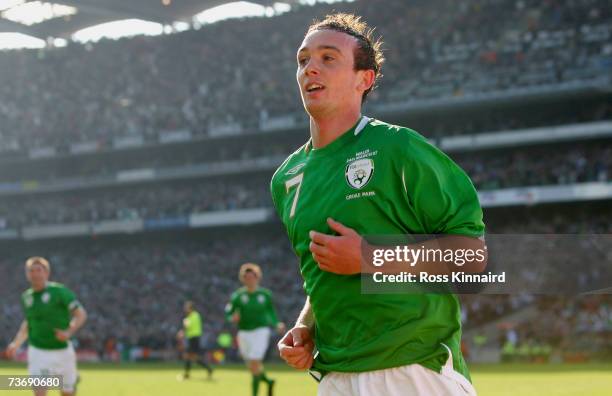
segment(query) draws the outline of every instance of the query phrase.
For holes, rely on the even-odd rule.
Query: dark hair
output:
[[[373,70],[375,74],[374,82],[371,87],[364,92],[362,98],[362,103],[365,101],[367,96],[376,86],[377,81],[382,77],[381,69],[385,60],[382,50],[383,43],[381,38],[373,39],[374,28],[369,27],[365,22],[361,21],[361,17],[352,14],[340,13],[327,15],[323,21],[315,21],[310,25],[306,34],[319,30],[331,30],[347,34],[357,39],[357,47],[354,53],[354,66],[355,70]]]

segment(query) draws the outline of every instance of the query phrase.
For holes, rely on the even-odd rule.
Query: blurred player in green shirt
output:
[[[278,320],[272,300],[272,295],[270,290],[258,286],[262,275],[259,265],[251,263],[245,263],[240,267],[239,278],[244,286],[233,293],[225,309],[226,319],[238,325],[238,341],[240,353],[247,364],[252,375],[252,395],[257,396],[260,382],[264,381],[268,386],[268,396],[273,396],[274,381],[266,376],[262,362],[269,345],[270,333],[270,327],[274,327],[279,333],[285,332],[285,325]]]
[[[475,189],[466,174],[448,157],[415,131],[366,117],[361,114],[362,103],[375,85],[384,60],[380,42],[373,39],[371,29],[355,15],[336,14],[310,26],[297,53],[297,80],[305,110],[310,116],[310,140],[287,158],[274,174],[271,184],[273,202],[298,257],[307,297],[306,303],[295,325],[278,344],[281,357],[297,369],[309,369],[320,381],[319,396],[467,395],[475,394],[460,348],[461,330],[459,301],[453,294],[361,294],[362,239],[367,235],[435,234],[444,236],[433,242],[471,250],[484,249],[482,212]],[[426,263],[429,274],[447,274],[450,270],[446,262]],[[486,264],[486,259],[461,267],[464,272],[480,272]],[[408,267],[395,261],[384,268],[411,271]]]
[[[32,286],[21,295],[21,301],[25,317],[14,339],[7,348],[7,356],[12,357],[21,345],[28,339],[28,370],[30,375],[61,375],[63,379],[62,395],[69,396],[76,394],[76,385],[78,378],[76,363],[76,355],[70,339],[85,323],[87,314],[71,290],[59,283],[49,281],[50,267],[49,261],[42,257],[30,257],[25,264],[26,277]],[[35,389],[33,393],[37,396],[43,396],[47,394],[47,389]]]
[[[185,316],[183,320],[183,328],[177,335],[180,340],[186,340],[186,350],[183,355],[185,363],[185,370],[183,375],[183,379],[189,379],[191,367],[194,362],[199,364],[207,370],[209,380],[212,376],[213,368],[203,360],[201,349],[202,323],[201,315],[194,309],[194,305],[192,301],[186,301],[183,308],[184,310]]]

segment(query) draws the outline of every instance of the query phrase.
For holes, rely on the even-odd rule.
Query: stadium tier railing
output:
[[[150,231],[169,229],[183,229],[256,224],[278,221],[273,208],[255,208],[197,213],[193,213],[187,216],[171,216],[160,218],[117,220],[26,226],[16,229],[10,229],[0,230],[0,239],[22,239],[26,240],[112,234],[129,234]],[[587,201],[612,199],[612,182],[592,182],[566,185],[513,188],[479,192],[479,198],[484,208],[510,206],[529,205],[549,203]]]
[[[285,158],[285,154],[248,159],[223,161],[171,167],[122,170],[112,175],[64,178],[51,181],[31,180],[16,182],[0,182],[0,196],[66,191],[152,182],[183,179],[212,177],[225,175],[240,174],[275,170]],[[443,137],[439,139],[429,139],[432,143],[437,145],[446,152],[468,151],[507,147],[517,147],[538,144],[607,138],[612,137],[612,121],[602,121],[549,127],[534,128],[466,135]]]

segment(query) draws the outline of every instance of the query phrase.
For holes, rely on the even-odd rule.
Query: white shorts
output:
[[[238,344],[241,355],[245,361],[249,361],[253,360],[262,361],[268,348],[270,336],[270,328],[266,327],[262,327],[252,330],[242,330],[238,331]]]
[[[44,349],[40,349],[30,345],[28,347],[27,359],[28,363],[28,372],[32,375],[59,375],[63,376],[63,391],[68,392],[74,392],[77,380],[76,354],[72,345],[69,341],[67,348],[55,350]]]
[[[418,364],[414,364],[388,369],[358,373],[348,373],[332,372],[325,376],[319,385],[318,396],[369,396],[373,395],[380,396],[476,396],[476,391],[470,382],[462,375],[453,369],[452,356],[449,349],[449,357],[440,374]]]

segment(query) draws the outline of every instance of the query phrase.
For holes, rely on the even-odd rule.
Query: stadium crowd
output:
[[[55,180],[71,177],[90,177],[111,176],[122,170],[149,168],[162,168],[268,157],[283,159],[307,141],[306,127],[301,127],[296,130],[217,139],[197,139],[186,144],[172,145],[153,144],[132,150],[110,149],[86,155],[71,155],[66,152],[58,152],[58,157],[44,158],[31,158],[26,155],[4,156],[0,157],[0,183],[6,183],[30,180]],[[486,111],[455,111],[443,117],[438,114],[408,116],[404,119],[393,121],[400,125],[412,128],[429,139],[435,139],[453,136],[498,131],[521,130],[532,128],[576,124],[588,125],[592,122],[612,120],[612,103],[609,98],[600,98],[596,100],[577,103],[571,101],[558,105],[546,104],[530,108],[534,110],[526,113],[522,107],[510,109],[504,107]]]
[[[52,278],[62,282],[74,291],[89,313],[88,325],[78,333],[80,347],[99,349],[107,338],[112,337],[127,344],[159,348],[173,348],[175,335],[181,324],[183,302],[188,299],[194,300],[204,319],[205,334],[214,334],[213,342],[220,331],[231,328],[224,320],[224,308],[232,292],[238,287],[238,268],[243,262],[252,261],[261,265],[264,273],[263,285],[271,289],[278,296],[275,300],[281,319],[290,320],[296,316],[304,299],[301,280],[298,274],[297,261],[286,240],[278,234],[264,236],[234,232],[221,238],[209,235],[203,240],[192,239],[186,242],[178,238],[113,245],[93,241],[86,246],[71,244],[44,250],[52,264]],[[16,255],[1,258],[0,276],[7,285],[0,290],[0,312],[4,318],[14,318],[1,321],[0,341],[8,341],[22,317],[19,296],[27,287],[23,270],[22,256]]]
[[[228,126],[254,131],[273,117],[302,112],[294,79],[296,47],[313,15],[325,15],[332,6],[319,4],[313,8],[304,7],[275,18],[228,21],[177,34],[158,37],[141,37],[40,51],[0,53],[0,150],[58,146],[92,141],[107,148],[114,138],[142,134],[146,142],[155,142],[160,133],[185,129],[200,137]],[[283,235],[265,228],[172,235],[163,234],[109,239],[14,243],[0,259],[0,316],[0,347],[7,344],[22,317],[18,295],[27,287],[22,268],[24,259],[36,253],[49,257],[53,267],[53,276],[76,292],[90,314],[88,324],[77,334],[80,347],[102,350],[107,339],[115,339],[126,345],[172,348],[180,324],[182,302],[191,298],[203,314],[210,345],[217,334],[228,329],[222,310],[231,292],[238,286],[237,267],[247,260],[263,265],[265,286],[275,292],[280,319],[291,322],[305,299],[296,259]],[[419,99],[454,97],[510,89],[589,80],[608,75],[612,66],[612,11],[605,0],[575,0],[568,4],[558,1],[461,0],[415,1],[359,0],[352,4],[385,37],[388,58],[380,88],[372,94],[372,103],[380,104]],[[0,195],[0,228],[117,219],[181,217],[197,212],[271,206],[268,188],[269,175],[255,172],[229,179],[203,179],[26,195]],[[591,143],[450,154],[466,170],[479,190],[611,180],[612,150],[608,141]],[[537,302],[546,320],[516,324],[511,338],[520,342],[541,339],[561,348],[570,334],[610,334],[610,299],[604,296],[584,299],[548,298],[519,293],[505,296],[464,296],[463,314],[466,327],[482,325]],[[42,160],[0,168],[0,182],[111,175],[125,169],[162,168],[285,155],[297,146],[289,139],[272,144],[203,145],[182,151],[136,151],[116,161],[104,156],[65,161],[57,168]],[[577,111],[510,116],[502,112],[433,121],[418,119],[411,126],[430,137],[577,122],[612,119],[612,105],[604,101]],[[492,221],[485,220],[490,233],[612,233],[610,208],[576,209],[532,213],[529,208],[507,210],[505,216],[491,212]],[[547,336],[544,329],[552,322],[556,330]],[[346,5],[335,4],[333,8],[341,12]]]
[[[70,44],[65,49],[12,51],[0,54],[0,144],[5,150],[64,145],[91,141],[104,144],[116,137],[140,135],[150,141],[163,131],[189,129],[192,133],[206,135],[219,128],[236,125],[245,130],[254,130],[274,117],[302,113],[294,78],[296,49],[307,25],[313,17],[350,8],[364,17],[384,38],[389,50],[380,89],[372,94],[373,102],[379,104],[419,99],[464,96],[477,93],[589,80],[608,75],[612,62],[612,46],[609,41],[612,15],[607,0],[576,0],[571,2],[526,0],[517,1],[461,0],[416,1],[361,0],[350,4],[303,6],[277,17],[227,21],[180,33],[156,37],[141,37],[88,44]]]
[[[519,150],[500,149],[496,151],[472,153],[458,153],[454,158],[470,177],[478,190],[488,190],[513,187],[549,185],[558,185],[597,181],[603,182],[610,181],[612,177],[612,147],[609,142],[588,145],[573,143],[571,147],[561,146],[556,148],[550,145]]]
[[[0,314],[7,319],[0,322],[0,343],[6,343],[13,335],[22,316],[18,295],[27,288],[22,263],[28,255],[39,254],[49,257],[53,267],[51,276],[74,290],[89,312],[89,322],[78,334],[79,346],[102,351],[105,340],[112,338],[128,345],[170,349],[174,347],[174,335],[180,326],[182,301],[193,298],[204,317],[207,344],[214,345],[218,333],[232,329],[224,321],[223,308],[231,292],[238,286],[237,269],[242,262],[251,261],[261,264],[264,272],[264,285],[273,291],[281,320],[290,321],[296,317],[304,298],[296,257],[276,224],[259,229],[229,229],[188,236],[184,234],[165,234],[112,239],[90,240],[85,243],[68,240],[61,242],[14,245],[9,254],[0,258],[0,277],[6,285],[0,289]],[[577,310],[581,302],[566,295],[530,295],[526,285],[507,295],[462,295],[464,325],[469,329],[495,320],[535,302],[553,301],[564,314],[551,320],[558,322],[571,315],[564,323],[570,333],[595,331],[610,332],[609,313],[610,299],[608,294],[595,301],[600,305],[590,309],[591,314]],[[562,206],[549,208],[549,213],[534,214],[530,209],[490,214],[488,222],[495,233],[545,233],[549,232],[612,233],[610,209],[591,205],[580,205],[570,208]],[[543,263],[542,251],[532,244],[525,254]],[[539,324],[522,324],[526,327]]]
[[[500,322],[497,327],[497,340],[490,340],[497,343],[500,349],[502,361],[537,362],[543,362],[550,361],[553,352],[558,350],[558,358],[570,362],[583,362],[589,360],[608,360],[612,355],[612,294],[585,295],[576,297],[542,296],[534,300],[535,304],[534,309],[529,318],[515,321],[511,320]],[[537,317],[538,321],[531,318]]]
[[[268,186],[270,176],[266,172],[221,179],[195,179],[170,183],[138,184],[115,189],[100,189],[67,191],[59,193],[31,194],[0,197],[0,229],[45,224],[58,224],[76,222],[96,222],[106,220],[143,218],[150,219],[187,216],[191,213],[271,206]],[[593,181],[606,182],[612,180],[612,149],[609,144],[574,144],[569,148],[554,150],[546,146],[513,151],[496,151],[474,154],[469,152],[455,154],[455,159],[469,175],[479,191],[513,187],[559,185]]]
[[[243,181],[231,184],[226,180],[168,183],[160,185],[134,186],[117,190],[107,189],[88,191],[68,192],[50,195],[29,195],[25,197],[17,197],[3,202],[0,211],[0,219],[4,219],[5,227],[83,222],[96,222],[108,220],[153,219],[185,217],[193,213],[251,208],[271,207],[271,202],[266,180],[261,177]]]

